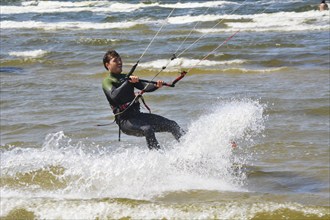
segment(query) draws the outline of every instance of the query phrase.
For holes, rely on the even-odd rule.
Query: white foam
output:
[[[204,2],[193,2],[183,3],[179,2],[174,4],[168,4],[158,5],[161,7],[176,8],[180,9],[189,8],[195,8],[212,7],[217,7],[222,6],[228,4],[238,4],[236,3],[235,3],[227,1],[208,1]]]
[[[28,21],[24,21],[20,22],[14,21],[1,21],[0,23],[1,29],[15,29],[13,28],[22,29],[42,29],[47,30],[68,29],[72,30],[79,29],[81,30],[86,29],[104,29],[123,28],[123,29],[132,27],[143,22],[144,21],[124,22],[103,23],[81,22],[50,22]]]
[[[169,205],[162,203],[141,203],[136,205],[121,203],[109,200],[53,200],[45,198],[38,198],[31,200],[27,200],[23,198],[15,198],[9,199],[5,198],[1,204],[1,209],[3,216],[7,215],[9,211],[17,207],[23,208],[34,213],[37,219],[120,219],[128,216],[133,219],[213,219],[215,216],[219,219],[252,219],[257,215],[261,213],[267,213],[270,215],[278,210],[282,211],[285,210],[293,212],[303,213],[307,217],[313,215],[321,218],[327,215],[328,211],[327,207],[308,207],[295,203],[288,202],[284,203],[272,202],[259,200],[250,202],[245,199],[241,201],[226,201],[224,202],[218,201],[213,204],[211,200],[206,203],[199,202],[192,204],[188,204],[184,205],[180,203],[175,204],[171,203]]]
[[[102,5],[109,3],[106,1],[80,1],[76,2],[64,1],[46,1],[39,0],[35,1],[26,1],[21,3],[21,5],[25,7],[28,6],[38,6],[42,8],[51,8],[70,7],[83,7],[90,6],[88,7],[95,6],[104,6]],[[16,7],[21,7],[19,6],[18,6]]]
[[[60,167],[64,169],[64,173],[56,174],[58,179],[67,182],[65,187],[45,190],[37,184],[32,184],[18,188],[2,187],[1,192],[2,197],[7,198],[11,196],[26,198],[44,197],[63,198],[120,198],[149,199],[170,191],[182,191],[199,189],[204,190],[235,191],[245,191],[243,184],[245,177],[233,173],[231,167],[234,162],[244,162],[246,158],[236,158],[230,145],[230,140],[237,140],[246,138],[250,139],[255,134],[260,133],[263,129],[263,107],[256,101],[243,100],[224,103],[214,107],[214,111],[201,117],[191,125],[180,143],[168,146],[164,152],[146,150],[145,146],[141,147],[120,148],[113,151],[110,146],[105,149],[97,146],[89,146],[80,141],[76,144],[62,132],[47,135],[42,148],[15,148],[2,153],[1,168],[3,177],[15,178],[17,175],[42,170],[46,170],[50,167]]]
[[[328,22],[330,18],[330,14],[322,12],[316,11],[308,11],[304,12],[287,12],[267,13],[251,15],[229,15],[219,16],[218,20],[223,19],[234,19],[238,21],[234,22],[224,22],[229,27],[223,28],[200,28],[196,30],[203,33],[229,32],[228,31],[232,32],[237,30],[246,31],[264,32],[265,31],[296,31],[319,30],[326,30],[330,29]],[[216,19],[216,16],[212,16],[207,19],[212,20]],[[244,18],[245,22],[239,22],[239,20]]]
[[[52,1],[30,1],[28,2],[23,2],[21,6],[1,6],[1,14],[10,14],[33,13],[57,13],[80,12],[84,11],[97,12],[102,12],[106,13],[111,12],[130,12],[138,9],[144,6],[149,8],[150,6],[143,4],[123,4],[115,2],[112,3],[107,1],[90,1],[74,2]]]
[[[223,28],[203,28],[203,24],[200,24],[196,31],[204,33],[231,32],[238,30],[245,31],[254,31],[258,32],[267,31],[296,31],[319,30],[326,30],[330,29],[328,23],[330,17],[330,13],[315,11],[297,12],[285,12],[267,13],[248,15],[239,15],[235,14],[231,15],[220,15],[216,14],[196,15],[194,16],[190,15],[171,17],[167,20],[171,24],[183,24],[201,21],[199,22],[220,21],[224,19],[232,19],[237,21],[235,22],[222,22],[227,26]],[[128,21],[108,23],[76,22],[51,22],[29,21],[1,21],[0,24],[1,29],[18,28],[37,28],[49,30],[50,29],[100,29],[123,28],[128,28],[138,24],[144,24],[161,23],[163,20],[150,21],[147,19],[134,21]],[[82,10],[83,9],[69,6],[75,3],[67,3],[62,7],[61,2],[55,2],[51,3],[41,2],[40,7],[44,5],[45,9],[35,8],[30,8],[25,12],[49,12],[70,12]],[[111,3],[111,7],[92,7],[94,12],[104,12],[104,10],[110,10],[119,11],[124,10],[129,11],[133,11],[143,7],[152,7],[160,3],[146,4],[141,3],[137,4],[120,3],[114,2],[116,3]],[[15,6],[1,6],[1,13],[12,12],[18,12],[22,9],[13,8],[13,9],[2,7],[17,7]],[[210,4],[219,4],[215,2],[204,2]],[[88,5],[88,2],[81,2],[82,5]],[[180,5],[184,3],[177,3],[173,5]],[[52,7],[48,8],[50,3]],[[87,10],[84,6],[83,10]],[[239,21],[243,18],[242,22]],[[38,6],[30,6],[34,7]]]
[[[247,73],[264,73],[279,72],[284,70],[288,68],[284,66],[284,67],[271,68],[261,69],[257,69],[237,68],[224,68],[220,71],[226,72],[230,72]]]
[[[201,117],[190,126],[189,132],[185,137],[185,144],[194,143],[188,147],[192,148],[198,152],[208,152],[208,153],[224,151],[220,153],[228,153],[229,148],[219,148],[219,146],[225,146],[229,140],[242,139],[246,134],[247,130],[259,133],[264,129],[263,120],[263,107],[258,102],[248,101],[233,101],[216,107],[216,109],[211,113]],[[205,142],[209,144],[205,148]]]
[[[162,59],[156,60],[139,64],[139,66],[144,68],[151,69],[159,69],[164,66],[168,65],[165,71],[171,71],[176,70],[182,68],[187,68],[196,67],[196,65],[199,67],[210,67],[226,65],[233,64],[241,64],[247,61],[243,60],[241,60],[235,59],[237,60],[221,61],[203,60],[195,59],[181,58],[177,58],[170,62],[168,61],[170,60]]]
[[[200,22],[215,21],[220,19],[223,17],[220,15],[202,15],[194,16],[190,15],[186,15],[184,16],[180,16],[172,17],[168,18],[168,22],[172,24],[183,24],[187,23]]]
[[[158,3],[146,4],[140,3],[136,4],[124,3],[118,3],[118,2],[111,5],[111,10],[113,10],[117,12],[130,12],[143,8],[154,7],[159,5]]]
[[[60,13],[88,11],[95,12],[101,12],[105,13],[114,12],[131,12],[135,11],[139,9],[153,7],[176,8],[182,9],[187,8],[219,7],[226,4],[236,4],[226,1],[216,1],[196,2],[168,4],[154,3],[149,4],[139,3],[134,4],[132,3],[125,3],[106,1],[83,1],[79,2],[47,1],[27,1],[18,6],[7,6],[5,5],[1,6],[1,14],[10,14],[33,13]]]
[[[47,51],[39,49],[40,50],[24,51],[15,51],[9,52],[9,55],[12,56],[21,57],[32,58],[36,58],[41,57],[48,53]]]

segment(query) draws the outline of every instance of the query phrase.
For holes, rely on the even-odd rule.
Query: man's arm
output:
[[[134,98],[134,88],[133,84],[126,81],[123,83],[118,87],[117,88],[115,84],[112,80],[108,79],[107,81],[104,81],[102,85],[104,93],[106,94],[108,101],[110,100],[115,102],[116,103],[120,104],[129,102],[133,100]]]
[[[139,77],[135,76],[130,76],[130,78],[129,82],[134,83],[134,87],[140,90],[144,90],[146,92],[152,92],[156,90],[162,86],[162,81],[159,81],[156,86],[154,83],[143,82],[139,81]]]

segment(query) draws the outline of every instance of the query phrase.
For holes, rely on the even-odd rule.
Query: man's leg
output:
[[[143,131],[144,135],[146,138],[147,143],[148,147],[150,150],[155,149],[160,149],[160,146],[155,136],[155,132],[154,131],[150,125],[145,125],[147,126],[142,126],[141,128]]]
[[[179,140],[184,133],[182,129],[180,127],[175,121],[167,119],[167,118],[155,114],[145,113],[141,113],[141,118],[153,128],[154,132],[170,132],[175,138],[175,139],[179,141]]]
[[[152,126],[147,123],[149,122],[143,119],[145,118],[141,116],[143,115],[138,114],[131,118],[125,119],[126,120],[121,120],[120,125],[121,130],[126,134],[129,135],[137,136],[142,137],[140,136],[145,136],[147,143],[149,149],[157,149],[161,148],[155,136],[155,132]]]

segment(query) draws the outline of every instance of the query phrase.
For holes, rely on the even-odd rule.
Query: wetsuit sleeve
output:
[[[102,88],[108,101],[110,104],[114,104],[111,99],[111,94],[112,84],[111,80],[106,78],[106,79],[103,80],[102,84]]]
[[[156,87],[153,83],[149,83],[139,82],[134,84],[135,88],[140,89],[138,90],[143,90],[143,88],[145,91],[146,92],[152,92],[158,89],[158,87]],[[147,88],[145,89],[144,89],[145,87]]]
[[[115,105],[117,105],[132,101],[134,98],[134,86],[126,81],[123,83],[121,85],[108,78],[103,81],[102,86],[104,92],[110,104]]]
[[[104,92],[110,104],[116,106],[129,102],[131,102],[135,97],[134,91],[134,87],[138,89],[142,90],[146,87],[145,92],[150,92],[154,91],[159,88],[155,86],[156,85],[140,82],[135,83],[131,83],[127,80],[126,79],[123,83],[119,83],[118,81],[111,78],[108,78],[103,81],[102,86]]]
[[[125,81],[123,84],[118,87],[113,86],[110,92],[110,98],[120,104],[130,102],[134,99],[135,95],[134,94],[134,86],[133,84],[128,82],[129,81]]]

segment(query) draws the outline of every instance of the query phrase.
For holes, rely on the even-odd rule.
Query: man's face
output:
[[[112,57],[108,63],[106,63],[106,65],[107,67],[110,72],[116,74],[120,74],[122,71],[122,62],[121,57],[113,57],[113,59]]]

